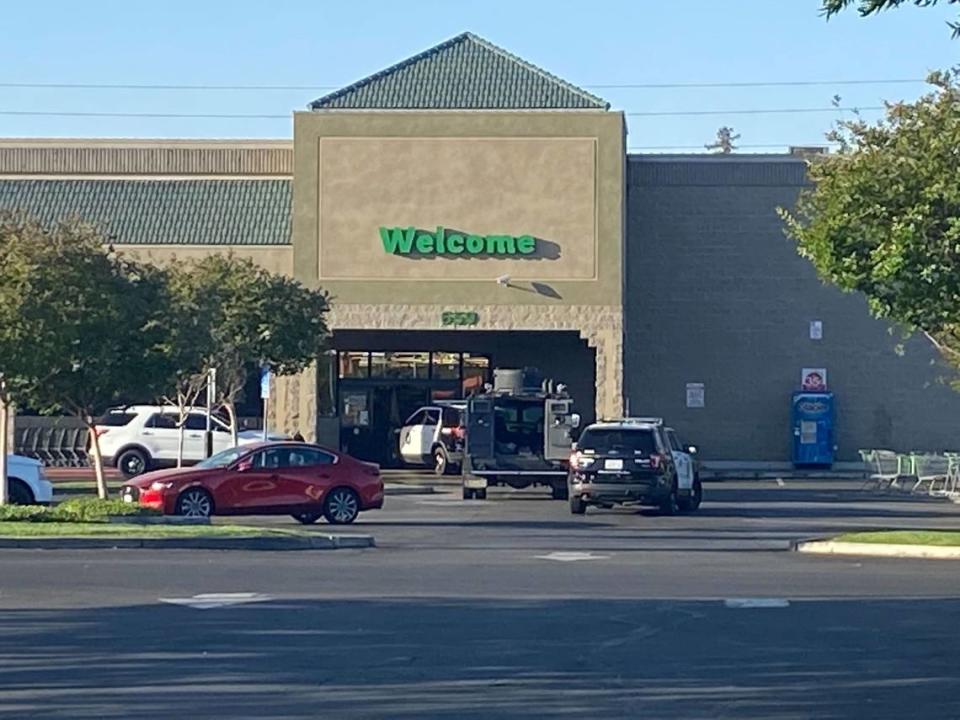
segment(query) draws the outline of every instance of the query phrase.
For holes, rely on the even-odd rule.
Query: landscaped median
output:
[[[183,524],[149,510],[117,501],[103,501],[78,497],[51,508],[38,506],[0,506],[0,548],[46,548],[50,549],[107,548],[230,549],[257,550],[308,550],[374,547],[374,538],[368,535],[340,535],[311,532],[295,529],[279,529],[237,525]]]
[[[796,551],[817,554],[854,555],[884,557],[936,559],[960,559],[960,530],[891,530],[848,533],[837,537],[805,541],[796,543]]]

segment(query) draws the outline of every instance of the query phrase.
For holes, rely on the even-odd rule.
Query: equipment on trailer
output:
[[[485,499],[488,487],[500,485],[522,488],[538,485],[550,486],[553,499],[566,499],[568,462],[574,440],[573,436],[580,423],[580,416],[573,411],[574,404],[564,385],[555,385],[552,380],[542,380],[535,369],[495,369],[493,387],[487,386],[485,393],[468,398],[466,412],[466,440],[462,466],[463,499]]]

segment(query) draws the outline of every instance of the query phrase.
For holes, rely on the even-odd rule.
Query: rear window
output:
[[[451,407],[444,407],[442,412],[443,412],[442,418],[444,427],[459,427],[462,423],[462,414],[459,409]]]
[[[97,420],[96,425],[111,427],[121,427],[127,425],[136,417],[136,413],[120,411],[110,411]]]
[[[650,455],[657,452],[657,448],[654,434],[651,430],[637,429],[587,429],[582,435],[577,444],[579,450],[590,453],[603,454],[608,453]]]

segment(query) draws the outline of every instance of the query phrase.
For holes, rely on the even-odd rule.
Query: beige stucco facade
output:
[[[295,277],[309,286],[322,286],[335,298],[329,324],[333,330],[439,330],[442,312],[453,310],[476,313],[477,323],[463,332],[574,330],[596,351],[596,415],[613,417],[622,413],[623,347],[622,279],[624,211],[624,123],[622,114],[596,111],[330,112],[295,113],[293,217],[293,263]],[[388,252],[381,227],[463,234],[535,237],[538,249],[528,255],[446,255]],[[315,381],[306,376],[280,382],[276,405],[278,425],[303,428],[305,419],[315,413],[310,398],[315,396]]]

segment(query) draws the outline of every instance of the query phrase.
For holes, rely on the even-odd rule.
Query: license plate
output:
[[[623,459],[607,459],[604,463],[604,469],[609,470],[623,470]]]

